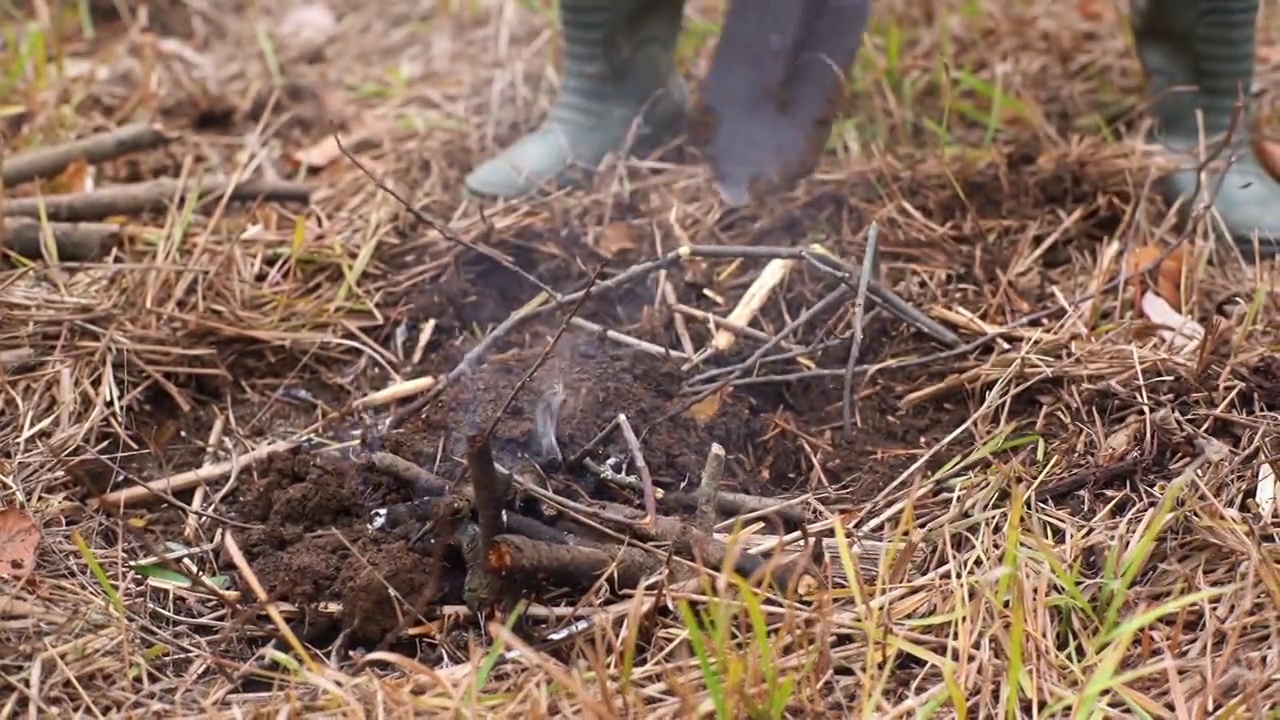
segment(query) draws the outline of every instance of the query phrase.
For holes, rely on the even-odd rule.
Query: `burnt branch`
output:
[[[500,477],[495,467],[489,438],[490,434],[472,434],[467,439],[467,469],[474,498],[479,532],[479,552],[488,555],[493,538],[504,531],[504,513],[509,499],[511,484],[507,478]]]

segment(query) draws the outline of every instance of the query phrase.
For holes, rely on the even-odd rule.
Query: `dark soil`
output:
[[[496,462],[511,468],[525,456],[545,461],[536,415],[537,402],[559,381],[566,393],[556,437],[564,457],[573,455],[619,413],[624,413],[640,436],[647,463],[657,483],[675,487],[699,474],[712,441],[727,450],[726,488],[771,496],[822,488],[823,478],[856,478],[841,491],[840,505],[868,499],[913,461],[921,445],[954,427],[939,411],[960,420],[967,411],[959,407],[902,414],[893,399],[874,396],[861,404],[862,427],[850,441],[832,431],[816,431],[807,415],[827,404],[839,414],[839,388],[807,389],[800,383],[786,391],[730,392],[711,419],[702,424],[685,414],[661,419],[682,403],[679,368],[661,358],[602,344],[592,336],[567,333],[550,362],[509,408],[493,439]],[[433,562],[411,546],[410,538],[368,531],[370,510],[413,500],[413,492],[394,480],[336,455],[297,450],[277,457],[243,478],[228,511],[236,519],[259,527],[238,538],[255,572],[273,598],[305,606],[324,601],[339,602],[352,644],[375,644],[409,620],[431,586]],[[494,358],[402,427],[381,438],[367,438],[368,445],[398,454],[451,480],[460,477],[464,435],[485,426],[541,351],[538,347]],[[583,494],[640,507],[640,499],[592,480],[577,479]],[[459,602],[461,577],[448,578],[431,604]],[[621,439],[600,448],[597,458],[625,456]],[[809,445],[811,457],[796,440]]]
[[[856,399],[857,430],[849,437],[841,429],[842,379],[832,378],[743,386],[724,393],[714,416],[702,423],[687,414],[668,415],[688,399],[679,390],[688,376],[674,363],[575,330],[565,335],[548,363],[508,409],[492,440],[496,461],[509,468],[529,457],[546,469],[552,433],[563,457],[571,457],[622,412],[638,432],[655,483],[673,488],[697,477],[712,441],[727,451],[725,489],[773,497],[819,491],[829,507],[862,507],[932,445],[966,419],[975,399],[964,391],[903,410],[901,396],[956,368],[950,367],[880,373]],[[426,606],[459,602],[461,577],[444,577],[441,587],[432,587],[433,560],[411,547],[410,537],[368,531],[370,511],[414,499],[401,483],[335,454],[295,450],[242,477],[228,513],[258,528],[238,538],[254,569],[273,598],[303,606],[328,601],[342,605],[341,623],[353,644],[369,646],[416,620]],[[1035,154],[1014,152],[987,175],[975,174],[960,191],[912,187],[909,178],[892,191],[930,200],[930,215],[946,222],[951,242],[909,236],[891,222],[883,225],[887,278],[909,300],[936,302],[939,285],[967,307],[993,301],[987,289],[1001,274],[1006,246],[1027,238],[1001,236],[1008,202],[972,203],[964,197],[1016,199],[1016,209],[1064,204],[1099,191],[1089,180],[1053,165],[1037,168]],[[478,369],[386,437],[366,437],[364,450],[387,450],[452,480],[461,478],[465,436],[486,426],[553,334],[560,317],[549,317],[543,324],[517,331],[500,343]],[[483,256],[464,252],[439,280],[412,290],[389,325],[436,321],[435,337],[418,374],[447,372],[475,341],[477,329],[497,325],[538,291],[534,284]],[[852,185],[767,218],[743,214],[726,216],[721,231],[748,244],[797,244],[824,232],[836,238],[867,223],[867,208],[884,205],[883,191]],[[564,217],[540,233],[522,230],[503,240],[501,251],[540,281],[564,291],[583,287],[591,269],[606,259],[582,240],[589,218]],[[671,322],[648,308],[655,295],[652,280],[588,301],[580,316],[662,346],[679,347]],[[864,361],[937,352],[931,341],[883,316],[872,316],[861,355]],[[786,309],[775,302],[763,310],[758,326],[777,329],[833,288],[833,279],[799,268],[788,282]],[[672,275],[680,302],[718,312],[703,292],[712,275],[690,264]],[[909,267],[914,247],[946,248],[953,272],[922,284]],[[536,406],[559,384],[565,397],[555,433],[538,424]],[[591,479],[573,478],[584,495],[639,507],[642,501]],[[796,343],[813,343],[842,333],[836,314],[813,321]],[[617,217],[632,218],[638,247],[653,247],[642,203],[616,209]],[[1107,233],[1117,219],[1105,211],[1081,224],[1082,236],[1063,239],[1089,242]],[[846,342],[812,357],[822,367],[843,367]],[[757,345],[746,342],[710,366],[725,366],[744,361]],[[626,458],[620,438],[597,450],[598,458]],[[688,324],[695,345],[706,345],[711,333],[697,322]],[[966,226],[966,211],[991,220],[988,228]],[[606,276],[639,258],[612,257]],[[793,364],[761,368],[758,374],[798,371]],[[749,260],[739,272],[745,284],[755,275]],[[1026,301],[1034,303],[1041,288],[1026,287]],[[412,262],[413,258],[387,258],[389,264]],[[928,470],[952,458],[936,457]]]

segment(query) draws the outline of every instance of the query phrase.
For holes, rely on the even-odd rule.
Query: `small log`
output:
[[[76,140],[17,153],[5,159],[0,174],[0,179],[5,187],[12,187],[37,179],[54,177],[76,162],[82,160],[91,165],[162,146],[177,139],[178,135],[169,133],[159,126],[143,123],[124,126]]]
[[[66,262],[92,262],[103,259],[116,247],[121,235],[121,226],[108,223],[70,223],[50,222],[47,226],[52,235],[54,249],[58,260]],[[40,260],[45,256],[40,221],[29,218],[6,218],[2,219],[0,234],[0,246],[30,260]]]
[[[390,452],[379,451],[371,453],[362,464],[408,484],[414,491],[416,496],[431,496],[440,497],[448,494],[451,488],[451,484],[434,473],[412,462]]]
[[[636,588],[648,578],[661,570],[662,562],[655,557],[635,548],[618,547],[612,552],[592,547],[568,545],[545,542],[517,535],[506,534],[496,537],[487,559],[489,570],[504,577],[518,576],[549,581],[560,586],[579,587],[592,584],[608,573],[614,574],[614,584],[620,588]]]
[[[293,182],[261,179],[249,180],[234,184],[225,180],[208,178],[188,183],[166,178],[140,183],[101,188],[91,192],[62,194],[23,198],[9,199],[3,207],[3,216],[40,218],[42,205],[48,220],[58,222],[94,222],[116,216],[130,216],[152,211],[165,211],[170,204],[194,193],[207,200],[215,200],[228,193],[232,201],[250,201],[263,200],[281,202],[310,203],[310,189],[305,185]]]

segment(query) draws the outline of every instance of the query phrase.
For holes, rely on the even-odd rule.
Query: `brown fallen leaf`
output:
[[[327,136],[321,140],[309,146],[292,153],[290,158],[299,165],[314,170],[323,169],[342,156],[341,150],[335,136]]]
[[[95,169],[82,159],[70,164],[61,172],[38,183],[28,184],[11,189],[9,193],[11,197],[20,198],[34,197],[38,194],[51,195],[91,192],[94,188]]]
[[[1280,141],[1270,138],[1265,134],[1260,132],[1254,134],[1253,141],[1254,151],[1261,165],[1273,178],[1280,180]]]
[[[94,183],[94,170],[85,160],[79,160],[70,165],[52,181],[46,191],[50,194],[80,193],[92,191]]]
[[[638,247],[638,243],[629,225],[624,222],[613,222],[603,227],[597,242],[598,248],[602,254],[611,259],[622,253],[632,251]]]
[[[1076,5],[1079,16],[1084,19],[1095,23],[1112,22],[1116,18],[1117,12],[1114,4],[1105,0],[1077,0]]]
[[[25,512],[17,508],[0,508],[0,577],[12,578],[20,582],[30,575],[34,568],[35,556],[41,533],[39,528],[31,517]]]
[[[700,425],[704,425],[716,416],[720,408],[723,390],[712,393],[705,398],[692,405],[685,411],[685,415]]]
[[[340,133],[340,137],[330,134],[313,144],[290,153],[289,159],[299,166],[314,170],[322,170],[344,156],[338,142],[350,152],[357,153],[376,146],[378,142],[367,129],[348,132]]]
[[[1156,261],[1165,253],[1166,249],[1155,245],[1145,245],[1133,251],[1128,258],[1126,271],[1129,276],[1129,283],[1134,295],[1134,305],[1139,306],[1146,287],[1147,278],[1154,272],[1155,282],[1154,291],[1174,308],[1180,309],[1183,305],[1181,294],[1181,281],[1185,259],[1184,247],[1180,245],[1154,269],[1145,275],[1141,272]]]

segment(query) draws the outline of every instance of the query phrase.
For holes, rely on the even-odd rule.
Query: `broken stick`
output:
[[[10,217],[40,217],[42,206],[48,220],[58,222],[95,222],[109,217],[164,210],[178,198],[195,194],[207,199],[216,199],[229,192],[232,201],[266,201],[310,203],[310,188],[300,183],[276,180],[256,179],[233,184],[227,180],[208,178],[186,183],[166,178],[147,182],[102,188],[91,192],[52,195],[8,200],[3,209],[3,215]]]
[[[124,126],[76,140],[14,154],[4,161],[0,174],[0,181],[6,187],[11,187],[38,179],[56,176],[75,162],[82,160],[90,164],[94,164],[162,146],[176,140],[179,136],[168,132],[156,125],[141,123]]]
[[[518,535],[507,534],[496,537],[487,559],[490,570],[504,576],[519,575],[524,577],[549,579],[560,585],[573,587],[593,583],[608,572],[613,571],[617,588],[635,588],[642,584],[646,578],[660,570],[663,565],[660,560],[638,549],[618,546],[613,552],[592,547],[545,542]]]
[[[505,523],[503,516],[511,490],[510,479],[499,476],[494,464],[489,433],[477,433],[467,437],[467,466],[480,533],[479,538],[481,552],[488,556],[493,538],[503,532]]]
[[[367,461],[368,466],[394,478],[410,485],[418,496],[444,496],[450,491],[450,483],[437,475],[408,460],[389,452],[380,451],[371,453]]]
[[[248,453],[224,462],[206,465],[200,468],[105,494],[90,501],[90,505],[111,512],[119,512],[128,507],[152,498],[162,499],[156,493],[172,494],[193,488],[203,483],[223,477],[260,461],[277,452],[287,451],[298,444],[294,441],[284,441],[260,447]]]
[[[46,225],[52,235],[53,249],[58,260],[68,262],[91,262],[102,259],[114,248],[121,235],[121,227],[115,224],[103,223],[61,223],[53,222]],[[2,218],[2,228],[0,232],[0,248],[9,250],[21,257],[32,260],[42,259],[45,254],[42,227],[39,221],[28,218]]]
[[[775,288],[781,284],[797,261],[789,258],[775,258],[770,260],[748,288],[739,302],[726,318],[731,325],[718,329],[710,345],[711,349],[719,354],[730,350],[736,342],[736,332],[730,327],[735,326],[748,326],[755,318]]]
[[[714,531],[716,516],[716,502],[726,457],[723,447],[716,443],[712,443],[703,469],[697,494],[696,526],[700,531],[709,535]]]

